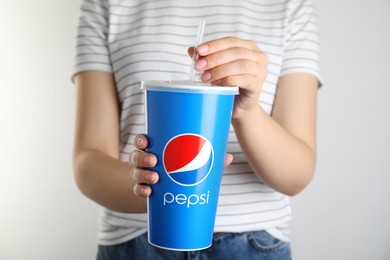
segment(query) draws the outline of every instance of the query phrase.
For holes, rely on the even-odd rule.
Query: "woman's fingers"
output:
[[[207,70],[223,64],[225,64],[239,60],[247,60],[255,62],[261,62],[263,53],[253,51],[245,48],[237,47],[232,47],[232,48],[222,51],[210,54],[206,56],[202,56],[202,58],[198,59],[195,64],[195,67],[198,71],[203,70]]]
[[[145,198],[149,196],[152,192],[152,188],[146,184],[154,184],[158,182],[159,177],[157,173],[155,172],[143,169],[153,167],[157,164],[157,159],[155,155],[144,152],[148,146],[148,140],[144,134],[136,136],[134,144],[137,149],[130,153],[129,158],[129,164],[133,166],[130,173],[133,180],[136,183],[133,188],[133,191],[137,196]]]
[[[147,197],[151,195],[152,191],[151,187],[146,184],[155,184],[158,182],[159,178],[158,174],[155,172],[142,169],[138,168],[132,168],[131,173],[131,177],[136,184],[134,185],[133,190],[133,191],[137,196],[146,198]]]
[[[205,56],[214,53],[237,47],[248,49],[254,51],[258,51],[259,49],[257,45],[254,41],[246,40],[235,37],[224,37],[226,38],[222,38],[203,43],[196,48],[197,51],[200,56]]]
[[[243,75],[255,77],[259,77],[259,72],[261,72],[261,67],[259,63],[249,60],[236,60],[229,63],[217,66],[205,71],[201,77],[202,81],[206,82],[210,82],[225,78],[225,77]]]
[[[131,171],[131,177],[136,184],[134,185],[133,190],[136,195],[140,197],[144,197],[145,198],[151,195],[152,191],[151,187],[146,184],[154,184],[158,182],[159,178],[158,174],[155,172],[138,168],[134,167]]]
[[[260,51],[255,42],[234,37],[227,37],[207,42],[200,45],[196,49],[200,57],[195,64],[195,69],[199,71],[204,71],[201,77],[202,82],[210,82],[216,84],[235,85],[245,89],[250,89],[259,88],[267,75],[268,58],[266,54]],[[225,83],[236,82],[239,78],[244,80],[238,84],[227,84]],[[189,55],[193,54],[194,48],[189,48]]]

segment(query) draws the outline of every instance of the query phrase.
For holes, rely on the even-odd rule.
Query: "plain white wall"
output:
[[[90,202],[79,193],[73,182],[71,163],[72,142],[74,123],[75,90],[69,79],[72,65],[79,4],[81,0],[36,0],[0,1],[0,235],[0,260],[94,259],[96,252],[96,227],[99,207]],[[390,260],[390,208],[388,187],[390,183],[390,101],[390,85],[388,78],[390,54],[390,32],[387,28],[390,24],[390,0],[361,1],[336,1],[316,0],[317,10],[320,22],[322,45],[322,64],[325,83],[319,93],[318,146],[318,163],[316,175],[311,185],[302,193],[293,199],[294,214],[293,229],[293,259],[306,260],[343,260],[347,259],[366,260]]]
[[[51,259],[70,260],[93,259],[96,251],[96,232],[98,208],[79,193],[73,182],[71,160],[74,123],[75,99],[75,89],[70,81],[80,0],[38,0],[6,1],[0,0],[0,164],[0,260],[47,260]]]
[[[294,220],[293,225],[293,241],[295,259],[314,260],[390,260],[390,195],[389,191],[390,177],[390,85],[389,79],[390,41],[390,1],[386,0],[365,1],[361,0],[349,1],[344,0],[338,1],[317,0],[316,2],[321,31],[322,53],[322,64],[325,83],[319,94],[318,131],[318,159],[316,175],[308,189],[293,199]]]

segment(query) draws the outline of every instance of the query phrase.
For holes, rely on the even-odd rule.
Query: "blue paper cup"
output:
[[[204,249],[211,246],[216,212],[227,144],[234,98],[238,93],[238,87],[223,87],[197,83],[144,81],[141,87],[145,92],[145,105],[146,131],[149,141],[148,152],[157,155],[158,164],[152,169],[158,173],[160,178],[157,184],[152,185],[152,194],[148,199],[148,239],[151,245],[166,249],[184,251]]]

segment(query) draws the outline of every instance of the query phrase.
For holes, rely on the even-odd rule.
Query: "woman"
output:
[[[104,207],[100,220],[98,241],[99,245],[98,259],[236,259],[290,259],[289,230],[291,215],[289,196],[295,195],[307,186],[314,173],[316,154],[316,97],[319,84],[319,44],[313,4],[308,0],[291,1],[283,0],[277,2],[269,0],[251,1],[162,1],[86,0],[81,8],[74,79],[77,86],[77,112],[74,163],[75,178],[78,186],[85,195]],[[143,94],[139,89],[140,80],[187,80],[193,47],[199,19],[206,19],[205,42],[196,48],[199,57],[194,68],[201,73],[200,80],[218,85],[234,85],[241,89],[234,105],[226,166],[222,181],[213,244],[209,249],[191,252],[178,252],[155,248],[147,243],[146,198],[153,192],[149,185],[158,182],[158,174],[144,169],[158,163],[154,155],[141,151],[147,148],[148,142],[145,136]]]

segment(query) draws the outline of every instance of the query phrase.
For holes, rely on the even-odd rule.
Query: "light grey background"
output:
[[[75,89],[69,79],[73,58],[78,12],[80,0],[31,0],[10,1],[0,0],[0,214],[0,260],[94,259],[96,252],[96,227],[99,208],[80,194],[73,181],[71,162],[74,123]],[[390,54],[390,0],[354,1],[342,0],[338,1],[316,0],[321,31],[324,86],[319,92],[318,147],[318,163],[316,175],[310,186],[293,200],[294,215],[292,240],[294,259],[305,260],[368,260],[390,260],[390,205],[389,201],[390,169],[390,84],[388,79]]]

